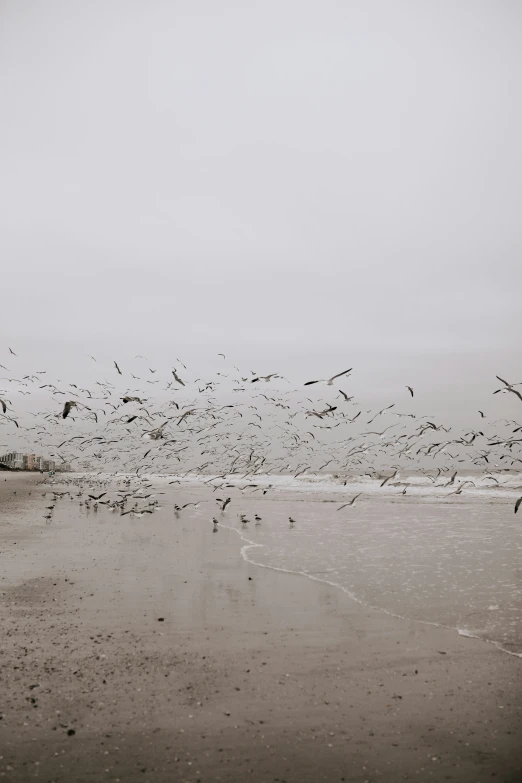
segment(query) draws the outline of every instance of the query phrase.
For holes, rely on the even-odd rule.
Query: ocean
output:
[[[341,479],[327,474],[316,476],[257,475],[241,478],[236,475],[213,479],[209,476],[140,476],[156,488],[164,513],[173,514],[173,504],[199,500],[201,505],[180,512],[208,525],[214,515],[222,526],[233,527],[242,541],[242,557],[261,566],[302,574],[343,590],[357,602],[398,617],[455,629],[458,633],[483,639],[512,654],[522,657],[522,513],[514,515],[514,502],[522,493],[522,474],[517,472],[486,474],[466,472],[448,487],[448,474],[433,481],[422,473],[403,473],[381,488],[382,479],[359,475]],[[216,497],[232,499],[225,512],[221,513]],[[338,509],[360,492],[355,505]],[[461,494],[450,494],[467,481],[474,482],[465,486]],[[255,513],[262,518],[256,525]],[[240,521],[243,513],[248,521]]]

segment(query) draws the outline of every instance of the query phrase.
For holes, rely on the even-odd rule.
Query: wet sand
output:
[[[185,512],[177,521],[170,508],[140,519],[103,513],[82,515],[70,501],[60,501],[50,524],[43,519],[47,503],[40,476],[0,475],[0,613],[1,631],[0,776],[7,781],[237,781],[303,783],[319,781],[502,781],[512,783],[522,780],[522,661],[478,640],[462,638],[452,631],[397,619],[360,606],[339,590],[303,577],[257,567],[242,560],[240,536],[226,528],[213,535],[211,525]]]

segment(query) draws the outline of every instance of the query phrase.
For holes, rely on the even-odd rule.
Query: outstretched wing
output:
[[[349,369],[338,374],[331,377],[333,378],[329,379],[332,381],[339,377],[343,376],[350,372],[354,368],[349,368]]]

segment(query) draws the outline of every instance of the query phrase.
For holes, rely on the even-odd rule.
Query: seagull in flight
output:
[[[414,392],[412,388],[412,387],[407,385],[406,387],[409,391],[412,397],[414,397]]]
[[[522,402],[522,395],[513,387],[516,385],[521,385],[519,384],[511,384],[506,381],[498,376],[495,377],[503,383],[504,383],[506,388],[500,389],[495,391],[494,394],[501,392],[511,392],[515,394]]]
[[[385,478],[382,482],[380,486],[381,486],[381,488],[386,485],[389,481],[397,477],[399,471],[397,470],[399,469],[395,469],[395,471],[392,475]]]
[[[454,494],[459,495],[461,494],[463,489],[467,484],[471,484],[474,486],[476,485],[471,481],[465,481],[454,491],[445,496],[447,497]]]
[[[339,391],[343,396],[345,401],[350,401],[353,399],[353,395],[352,397],[348,397],[348,396],[343,390],[339,389]]]
[[[325,383],[330,386],[334,385],[333,384],[334,380],[351,372],[353,368],[349,368],[348,370],[344,371],[333,376],[329,379],[322,379],[310,381],[305,383],[305,386],[314,384],[319,383]]]
[[[386,411],[394,407],[395,403],[392,403],[392,404],[388,406],[380,411],[370,420],[366,423],[370,424],[380,415],[381,415]]]
[[[77,403],[73,401],[69,401],[65,402],[62,414],[63,419],[67,418],[70,412],[73,407],[76,407]]]
[[[258,376],[250,380],[250,383],[254,383],[259,381],[262,380],[266,382],[270,382],[270,380],[274,377],[278,377],[277,373],[273,373],[266,376]]]
[[[114,361],[114,365],[119,374],[122,375],[122,373],[116,361]]]
[[[351,499],[348,503],[344,504],[338,508],[337,507],[337,511],[341,510],[346,507],[354,505],[357,498],[363,493],[359,493]]]
[[[174,378],[180,385],[185,386],[185,384],[182,379],[178,376],[175,369],[173,369],[172,372],[172,374]]]

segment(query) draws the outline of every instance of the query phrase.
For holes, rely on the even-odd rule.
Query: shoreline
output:
[[[50,526],[43,522],[44,499],[33,482],[13,496],[14,484],[0,481],[0,522],[4,568],[0,585],[0,618],[4,629],[0,667],[4,694],[0,727],[0,772],[6,781],[180,781],[305,781],[450,780],[467,783],[491,778],[509,783],[520,780],[521,671],[519,662],[486,642],[461,636],[453,630],[399,619],[354,601],[345,591],[316,578],[252,563],[242,556],[241,531],[224,526],[214,537],[208,522],[188,513],[175,521],[168,507],[147,519],[132,520],[102,512],[88,515],[62,500]]]
[[[241,554],[245,561],[258,567],[304,577],[339,590],[360,606],[373,611],[383,613],[392,618],[443,629],[451,631],[464,638],[474,639],[493,646],[501,652],[522,659],[522,652],[517,652],[504,648],[500,642],[475,635],[453,626],[446,625],[437,622],[408,617],[391,611],[379,606],[370,604],[359,598],[353,593],[339,584],[301,571],[292,570],[257,562],[246,555],[246,550],[266,546],[246,538],[240,530],[221,523],[221,527],[236,532],[246,544],[241,549]]]

